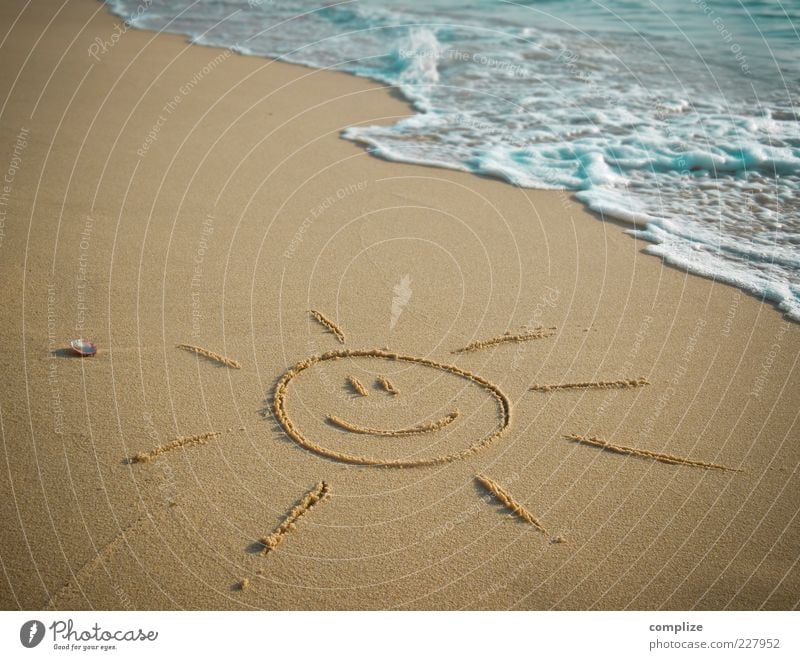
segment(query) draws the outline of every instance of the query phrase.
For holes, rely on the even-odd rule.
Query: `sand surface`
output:
[[[383,162],[337,136],[347,126],[391,120],[410,112],[397,96],[369,81],[188,45],[182,37],[120,30],[100,2],[10,2],[0,4],[1,165],[4,179],[0,203],[1,351],[0,606],[9,609],[489,608],[496,609],[795,608],[800,596],[800,445],[798,438],[800,327],[738,290],[667,268],[619,226],[590,215],[567,194],[526,190],[462,173]],[[723,472],[614,452],[568,439],[567,434],[604,437],[609,443],[744,470]],[[402,468],[342,463],[299,446],[292,433],[332,452],[387,462],[427,459],[434,464]],[[291,366],[328,351],[372,351],[314,363],[287,380],[282,421],[272,414],[276,387]],[[530,386],[641,379],[646,387],[530,391]],[[82,335],[99,345],[95,358],[70,358],[68,341]],[[355,434],[329,421],[331,416],[362,429],[415,430],[407,434]],[[240,363],[239,369],[175,347],[196,345]],[[487,341],[539,327],[556,329],[526,341]],[[302,500],[324,481],[329,490],[309,508]],[[481,474],[509,497],[494,497],[474,476]],[[341,337],[308,314],[312,308],[334,323]],[[280,543],[266,555],[261,540],[279,532]],[[166,450],[138,463],[127,460],[162,445]],[[107,52],[88,53],[98,38]],[[458,353],[478,340],[487,346]]]

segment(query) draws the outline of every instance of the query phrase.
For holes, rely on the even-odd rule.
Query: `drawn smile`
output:
[[[361,434],[385,436],[401,436],[421,434],[438,430],[450,424],[459,416],[459,410],[455,410],[437,421],[422,423],[408,428],[388,430],[366,427],[350,423],[337,417],[332,415],[327,418],[329,422],[347,431]]]

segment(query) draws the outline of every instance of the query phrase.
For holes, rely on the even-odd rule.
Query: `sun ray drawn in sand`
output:
[[[211,438],[221,435],[221,432],[207,432],[201,434],[178,437],[173,441],[158,446],[153,449],[146,452],[139,452],[130,459],[130,463],[143,463],[151,461],[160,455],[177,449],[191,447],[189,446],[207,444]]]
[[[484,340],[476,340],[465,346],[451,351],[454,354],[477,351],[504,343],[518,343],[551,337],[555,334],[556,327],[545,328],[539,327],[522,333],[514,334],[507,333],[500,336]]]
[[[735,472],[744,472],[740,469],[728,467],[722,465],[694,460],[669,454],[658,453],[649,451],[610,443],[606,439],[594,436],[586,436],[571,434],[565,437],[581,444],[595,446],[614,453],[630,455],[650,459],[669,464],[697,467],[708,470],[715,470]]]
[[[577,389],[623,389],[641,387],[651,384],[645,378],[638,378],[636,379],[627,379],[611,381],[580,382],[572,383],[565,383],[553,385],[541,384],[533,384],[528,390],[546,392],[558,390]]]
[[[330,489],[328,484],[324,481],[320,481],[312,490],[308,491],[302,499],[287,515],[281,524],[270,534],[260,539],[260,542],[264,547],[262,554],[267,555],[278,547],[283,541],[288,533],[295,528],[298,520],[308,513],[319,503],[330,496]]]
[[[313,318],[329,331],[336,336],[340,343],[345,343],[345,336],[343,330],[335,323],[320,312],[312,309],[309,312]]]
[[[479,474],[475,478],[484,488],[492,494],[514,515],[536,527],[541,532],[547,534],[547,530],[540,521],[533,516],[524,506],[519,503],[499,484],[486,476]]]
[[[177,348],[191,352],[211,360],[225,365],[232,368],[239,369],[241,368],[241,364],[235,360],[220,354],[201,347],[189,344],[185,344],[181,343],[176,345]]]

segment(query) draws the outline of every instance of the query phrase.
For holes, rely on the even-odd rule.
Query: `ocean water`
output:
[[[374,155],[392,160],[433,165],[502,178],[516,186],[571,190],[592,210],[636,225],[630,232],[653,243],[647,249],[680,268],[727,282],[775,303],[790,319],[800,319],[800,0],[551,0],[507,2],[500,0],[365,0],[346,2],[302,0],[112,0],[109,6],[136,27],[187,34],[195,43],[235,48],[238,52],[348,72],[397,86],[417,113],[392,125],[345,129],[343,137],[363,143]]]

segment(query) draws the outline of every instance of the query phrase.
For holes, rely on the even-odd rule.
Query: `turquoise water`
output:
[[[202,44],[233,47],[239,52],[346,71],[396,85],[418,111],[393,125],[350,128],[342,136],[360,142],[381,158],[439,166],[498,177],[520,187],[572,189],[580,200],[599,213],[638,224],[631,232],[653,243],[647,250],[678,266],[735,285],[777,304],[791,319],[800,320],[800,35],[800,1],[641,0],[504,2],[496,0],[430,1],[288,2],[284,0],[169,0],[114,0],[112,9],[137,27],[181,33]]]

